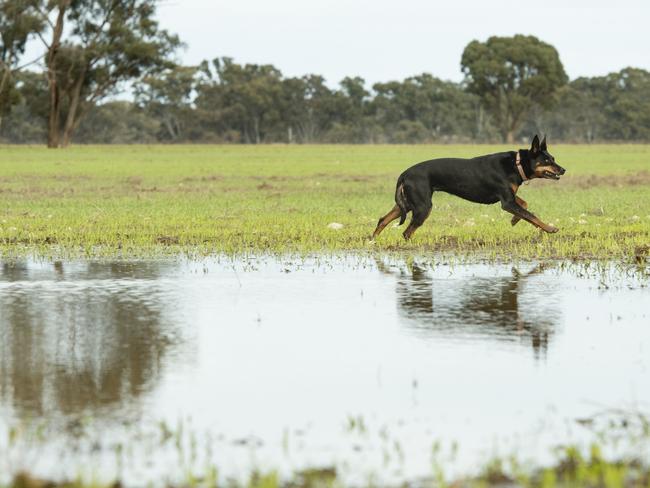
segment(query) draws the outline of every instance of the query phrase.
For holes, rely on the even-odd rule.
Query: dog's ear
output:
[[[533,154],[535,154],[539,152],[540,150],[540,142],[538,136],[539,135],[535,135],[532,142],[530,152]]]
[[[547,151],[547,148],[546,135],[545,135],[541,142],[540,147],[541,150],[543,151]]]

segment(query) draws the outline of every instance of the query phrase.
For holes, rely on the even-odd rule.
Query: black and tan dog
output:
[[[432,210],[432,193],[436,191],[446,192],[476,203],[489,204],[500,202],[503,209],[512,214],[512,225],[523,219],[551,234],[559,230],[553,226],[545,223],[527,210],[527,203],[516,195],[521,183],[534,178],[558,179],[567,171],[556,163],[553,156],[547,151],[546,137],[540,142],[536,134],[530,149],[491,154],[470,159],[450,158],[436,159],[419,163],[404,171],[398,178],[395,195],[396,204],[390,212],[380,219],[371,239],[373,239],[391,222],[400,217],[399,225],[403,224],[409,211],[412,212],[412,220],[402,235],[408,240],[427,218]]]

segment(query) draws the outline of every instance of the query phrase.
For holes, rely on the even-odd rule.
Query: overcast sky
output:
[[[220,56],[229,56],[241,63],[271,63],[289,77],[312,73],[323,75],[332,87],[346,75],[360,75],[370,83],[402,78],[427,71],[443,79],[461,81],[460,60],[464,47],[475,38],[484,42],[490,35],[508,36],[518,33],[534,35],[555,46],[570,78],[601,75],[629,66],[641,67],[650,71],[650,0],[547,0],[536,3],[510,0],[262,0],[163,0],[158,8],[161,25],[178,34],[188,47],[179,55],[184,64],[193,64]]]

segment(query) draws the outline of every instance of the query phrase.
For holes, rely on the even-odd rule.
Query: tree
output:
[[[140,106],[144,108],[150,116],[158,120],[160,124],[160,139],[174,142],[181,140],[189,122],[192,118],[191,114],[192,108],[192,99],[196,87],[198,67],[176,66],[161,73],[157,73],[144,78],[141,84],[136,87],[136,100]]]
[[[14,88],[15,72],[21,68],[18,64],[23,53],[28,39],[37,32],[42,31],[43,23],[35,7],[39,0],[1,0],[0,5],[0,117],[7,114],[13,104],[17,102],[17,94]]]
[[[156,143],[160,130],[160,125],[157,120],[132,102],[124,101],[110,101],[90,108],[75,133],[75,139],[81,143],[104,144],[133,144]]]
[[[605,77],[607,87],[606,102],[603,106],[608,121],[607,133],[608,139],[619,140],[650,140],[650,72],[635,68],[625,68],[619,72],[610,74]]]
[[[346,77],[339,83],[340,89],[334,92],[331,102],[331,108],[335,116],[331,128],[326,135],[326,142],[343,143],[354,143],[373,142],[378,132],[375,121],[370,112],[370,92],[366,89],[364,78],[357,77]]]
[[[532,36],[515,35],[514,37],[491,37],[484,43],[473,41],[467,45],[462,55],[461,64],[469,91],[479,96],[498,128],[504,140],[510,143],[514,142],[514,137],[524,121],[527,111],[533,106],[537,105],[548,110],[553,104],[554,100],[553,96],[557,89],[566,83],[568,79],[555,48]]]
[[[48,93],[47,80],[43,73],[26,70],[20,70],[13,74],[15,100],[3,121],[1,132],[3,140],[13,143],[23,143],[38,144],[46,140],[48,107]]]
[[[542,114],[541,118],[548,132],[553,134],[554,138],[575,142],[593,142],[598,140],[623,141],[646,141],[650,139],[650,72],[634,68],[626,68],[621,71],[598,77],[582,77],[572,81],[558,91],[558,105],[556,109]]]
[[[242,65],[235,63],[229,58],[219,58],[212,61],[212,65],[204,62],[202,66],[207,79],[197,86],[198,95],[196,99],[196,106],[216,131],[223,133],[236,131],[244,142],[257,144],[272,139],[268,136],[276,132],[284,133],[281,105],[283,96],[282,75],[280,71],[271,65],[262,65],[250,64]]]
[[[372,103],[373,109],[378,121],[387,133],[388,140],[394,142],[410,141],[415,142],[429,141],[446,137],[471,137],[475,124],[475,96],[464,91],[460,85],[439,79],[427,73],[406,78],[403,82],[395,81],[384,83],[378,83],[373,86],[376,95]],[[409,135],[405,138],[404,133],[405,127]]]
[[[40,7],[41,14],[49,26],[50,39],[40,36],[47,50],[46,67],[50,96],[50,109],[48,121],[48,147],[68,146],[79,121],[88,109],[106,97],[113,94],[126,82],[138,79],[149,73],[172,66],[169,57],[180,44],[178,38],[159,28],[154,16],[157,0],[49,0]]]
[[[300,78],[290,78],[283,80],[283,108],[284,118],[287,122],[289,131],[288,138],[289,142],[293,142],[294,132],[297,141],[305,143],[317,141],[331,126],[332,122],[337,115],[333,103],[335,95],[326,85],[323,77],[316,75],[306,75]]]
[[[592,142],[599,139],[607,138],[607,124],[608,118],[605,111],[608,88],[604,77],[587,78],[583,77],[572,81],[557,91],[557,108],[551,111],[541,112],[538,123],[530,127],[530,132],[538,133],[542,132],[552,134],[554,139],[560,139],[573,142]]]

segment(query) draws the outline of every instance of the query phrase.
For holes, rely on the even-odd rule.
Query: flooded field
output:
[[[255,469],[278,469],[282,474],[307,467],[335,467],[343,479],[364,482],[370,479],[393,481],[429,478],[436,463],[469,472],[496,455],[516,454],[542,463],[551,456],[551,446],[590,439],[589,417],[610,409],[650,410],[650,291],[645,280],[625,273],[536,265],[449,265],[422,258],[407,262],[389,258],[281,259],[264,257],[245,260],[110,262],[7,262],[0,264],[0,454],[0,472],[9,474],[24,469],[49,479],[85,475],[139,484],[152,480],[177,480],[187,473],[218,469],[219,477],[241,477]]]

